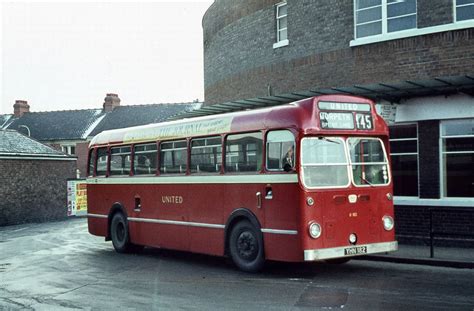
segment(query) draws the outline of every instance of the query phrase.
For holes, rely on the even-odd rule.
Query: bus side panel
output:
[[[197,226],[189,226],[190,251],[215,255],[224,255],[224,228],[209,228],[213,225],[225,225],[224,214],[224,195],[225,184],[190,184],[188,193],[185,198],[186,203],[189,207],[189,221]]]
[[[283,261],[290,262],[299,262],[304,260],[304,253],[301,247],[301,241],[300,232],[296,235],[284,235],[280,234],[264,233],[265,254],[265,258],[269,260]]]
[[[304,233],[299,231],[300,205],[300,198],[299,194],[300,190],[298,183],[290,183],[286,184],[277,184],[263,185],[268,189],[263,189],[264,196],[262,205],[265,215],[265,229],[274,230],[284,230],[284,232],[278,233],[264,233],[265,255],[267,259],[283,261],[301,261],[303,258],[303,253],[300,235]],[[271,199],[267,193],[270,186],[272,193]]]
[[[102,192],[103,185],[87,184],[88,215],[88,229],[91,234],[98,236],[107,236],[108,222],[107,216],[110,208],[106,208],[105,205],[106,198]]]
[[[98,236],[103,236],[104,238],[107,234],[107,226],[108,226],[106,218],[96,218],[88,217],[88,230],[90,234]]]
[[[253,184],[244,183],[240,184],[224,184],[224,190],[225,195],[224,198],[224,206],[225,224],[230,216],[235,210],[243,208],[248,210],[255,215],[262,228],[264,228],[265,224],[264,209],[256,207],[258,203],[257,194],[259,192],[261,192],[265,185],[263,184]]]
[[[140,210],[131,209],[129,213],[129,217],[133,217],[139,221],[129,221],[131,231],[130,233],[133,243],[150,246],[179,250],[189,250],[189,228],[185,223],[189,221],[188,216],[189,201],[187,203],[188,185],[172,184],[163,184],[135,185],[127,185],[127,189],[121,189],[124,193],[133,200],[140,197],[141,206]]]

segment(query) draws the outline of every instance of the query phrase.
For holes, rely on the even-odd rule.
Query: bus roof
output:
[[[224,134],[229,132],[252,131],[270,128],[300,128],[314,124],[314,116],[315,102],[323,100],[337,102],[362,103],[371,105],[371,113],[376,114],[371,100],[355,96],[339,95],[325,95],[310,98],[282,105],[258,109],[185,119],[112,130],[104,131],[95,136],[91,141],[90,146],[124,143],[137,143],[193,137]]]

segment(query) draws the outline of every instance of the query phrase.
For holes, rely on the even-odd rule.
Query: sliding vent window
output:
[[[110,149],[111,156],[110,167],[110,175],[129,175],[130,170],[131,166],[131,148],[128,146],[124,147],[114,147]]]
[[[163,174],[185,174],[187,170],[187,143],[184,139],[180,141],[167,142],[161,143],[160,160],[160,172]]]
[[[149,144],[135,145],[134,148],[134,175],[138,175],[155,174],[157,169],[157,146],[154,142],[153,144]]]
[[[389,168],[388,163],[381,140],[377,139],[369,139],[349,138],[348,143],[352,168],[354,183],[357,186],[364,186],[385,185],[389,183]]]
[[[226,140],[226,161],[225,168],[226,172],[257,172],[261,170],[262,162],[263,139],[261,133],[245,133],[247,134],[229,135]]]
[[[191,146],[191,173],[219,173],[222,163],[222,146],[220,137],[209,137],[211,138],[196,139],[192,141]]]

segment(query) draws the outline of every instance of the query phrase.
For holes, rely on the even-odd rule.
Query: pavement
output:
[[[474,248],[441,247],[435,246],[434,249],[434,255],[431,259],[430,252],[430,246],[422,245],[415,245],[399,244],[399,250],[395,252],[386,254],[377,254],[360,257],[357,259],[401,263],[435,266],[458,268],[463,268],[474,269]]]

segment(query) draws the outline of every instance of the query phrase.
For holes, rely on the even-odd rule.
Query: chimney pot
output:
[[[14,109],[14,116],[17,117],[21,117],[24,113],[28,113],[30,108],[26,100],[15,100],[15,104],[13,105]]]
[[[113,111],[116,107],[120,106],[120,99],[118,96],[118,94],[112,93],[107,93],[105,99],[104,97],[104,101],[103,108],[104,112],[109,112]]]

